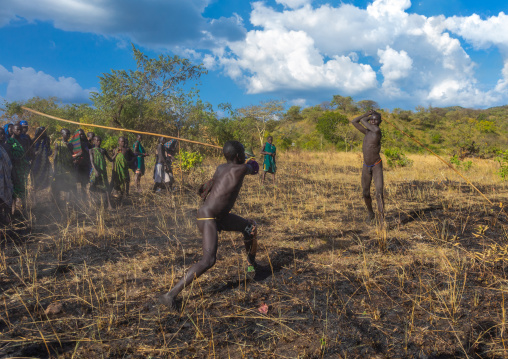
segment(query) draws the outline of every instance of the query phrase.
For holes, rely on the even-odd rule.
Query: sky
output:
[[[230,103],[235,109],[274,99],[285,99],[287,106],[313,106],[332,99],[333,95],[351,96],[357,101],[367,99],[377,101],[382,108],[413,109],[417,106],[484,108],[508,104],[508,18],[506,1],[445,0],[376,0],[372,1],[276,0],[259,1],[209,0],[0,0],[0,101],[21,101],[34,97],[57,97],[61,103],[89,103],[90,92],[99,91],[99,76],[114,69],[135,69],[131,43],[152,58],[161,54],[182,56],[204,65],[209,72],[200,79],[200,99],[211,104]]]

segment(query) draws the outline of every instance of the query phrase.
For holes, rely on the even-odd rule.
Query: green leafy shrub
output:
[[[109,151],[118,147],[118,136],[107,136],[104,138],[103,136],[102,139],[101,147]]]
[[[472,162],[471,160],[465,161],[461,161],[458,155],[454,155],[454,156],[450,158],[450,163],[454,164],[458,169],[463,169],[464,171],[468,171],[472,166]]]
[[[498,156],[496,159],[500,165],[500,169],[498,171],[499,176],[504,180],[508,180],[508,150],[504,152],[500,151]]]
[[[176,158],[180,163],[182,170],[186,171],[191,169],[199,165],[203,162],[203,156],[198,152],[193,152],[181,151],[181,152]]]
[[[393,167],[404,167],[411,166],[414,162],[408,158],[407,157],[400,149],[394,148],[388,148],[384,150],[384,154],[386,157],[388,166]]]

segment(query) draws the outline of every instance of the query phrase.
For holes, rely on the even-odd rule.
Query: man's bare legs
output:
[[[138,192],[142,192],[141,187],[140,180],[141,182],[141,172],[136,172],[135,175],[135,182],[136,188]]]
[[[261,184],[264,184],[265,180],[265,178],[267,171],[263,171],[262,180],[261,179]],[[275,173],[272,173],[272,182],[275,187],[276,184],[276,180]]]
[[[372,167],[363,166],[361,183],[363,191],[363,197],[368,211],[368,215],[365,222],[371,223],[375,218],[375,214],[373,210],[372,204],[372,200],[370,190],[372,179],[374,179],[374,184],[376,192],[376,198],[377,206],[380,216],[380,222],[383,222],[384,216],[384,182],[383,173],[382,162]]]
[[[178,294],[194,280],[203,274],[215,264],[218,245],[218,241],[217,222],[213,219],[198,220],[198,227],[203,236],[202,245],[203,251],[203,255],[201,259],[191,267],[184,277],[167,293],[160,297],[160,302],[165,305],[174,309],[175,305],[174,301]],[[255,258],[257,247],[257,240],[245,234],[246,229],[254,224],[250,221],[233,214],[228,214],[225,218],[220,221],[221,230],[228,231],[244,232],[244,242],[248,257],[249,264],[256,266]]]

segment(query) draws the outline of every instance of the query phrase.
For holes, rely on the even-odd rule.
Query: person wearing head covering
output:
[[[11,133],[13,125],[12,123],[8,123],[4,125],[3,128],[5,136],[4,143],[11,135]]]
[[[31,169],[31,180],[34,191],[39,191],[48,188],[51,182],[50,174],[51,170],[50,156],[52,155],[51,145],[45,127],[38,127],[34,135],[35,142],[33,143],[34,153]]]

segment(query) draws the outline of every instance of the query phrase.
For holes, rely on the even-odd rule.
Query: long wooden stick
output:
[[[428,148],[419,141],[394,125],[384,119],[382,120],[384,121],[403,134],[421,146],[429,152],[435,156],[441,161],[449,167],[461,177],[485,199],[492,205],[494,205],[476,186],[458,171],[454,168],[452,164],[446,161],[434,152]]]
[[[100,125],[83,123],[78,122],[64,119],[60,118],[37,111],[23,106],[20,107],[24,110],[31,112],[35,114],[63,122],[74,124],[81,126],[95,127],[100,128],[118,131],[130,132],[131,133],[141,134],[159,137],[163,137],[168,138],[175,139],[180,141],[192,143],[219,149],[222,149],[222,147],[210,144],[200,142],[167,135],[153,133],[119,128]]]

